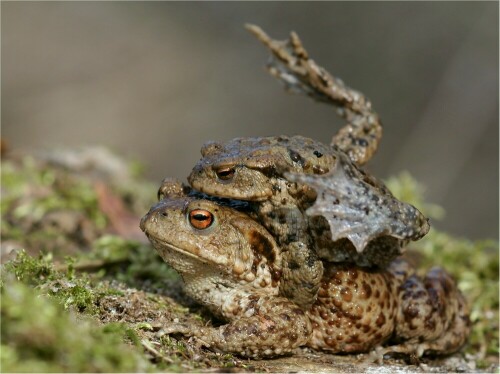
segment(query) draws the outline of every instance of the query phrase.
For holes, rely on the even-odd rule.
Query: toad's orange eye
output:
[[[192,226],[197,229],[202,230],[207,228],[210,227],[213,222],[214,218],[212,213],[206,210],[200,209],[194,209],[196,210],[192,210],[189,214],[189,221]]]
[[[217,170],[216,171],[217,177],[222,180],[226,181],[232,179],[234,175],[235,171],[235,169],[231,167],[224,167]]]

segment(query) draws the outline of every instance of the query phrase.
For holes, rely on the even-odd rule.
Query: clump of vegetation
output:
[[[2,180],[2,199],[1,204],[2,216],[1,235],[4,242],[12,243],[13,246],[31,249],[42,250],[61,256],[86,250],[94,239],[101,234],[107,223],[107,219],[100,209],[96,193],[89,178],[82,177],[51,165],[47,163],[38,161],[31,157],[27,156],[19,160],[2,160],[1,176]]]
[[[4,270],[8,276],[12,277],[24,284],[34,287],[41,294],[51,296],[67,309],[75,309],[79,312],[84,312],[90,314],[95,314],[96,310],[95,303],[99,296],[100,291],[92,287],[88,276],[75,277],[72,261],[68,261],[68,267],[66,272],[61,272],[54,270],[54,266],[52,262],[52,256],[40,254],[38,259],[32,257],[26,254],[24,250],[20,250],[15,259],[5,264]]]
[[[143,372],[152,370],[148,361],[138,352],[123,342],[129,335],[126,325],[113,325],[101,326],[80,314],[69,312],[55,300],[47,297],[25,283],[15,280],[9,272],[4,278],[1,288],[2,303],[1,308],[1,364],[3,372]],[[39,277],[45,277],[43,268],[37,268],[34,273],[23,275]]]
[[[160,329],[176,320],[192,326],[202,326],[204,321],[198,314],[190,313],[188,309],[164,294],[179,294],[181,287],[179,279],[171,281],[177,285],[172,289],[160,289],[161,294],[138,290],[143,284],[137,279],[133,289],[116,280],[116,274],[80,273],[75,271],[76,263],[72,260],[67,262],[64,271],[57,270],[50,255],[41,255],[37,258],[32,257],[20,250],[15,258],[3,266],[1,289],[2,295],[2,348],[1,363],[5,371],[56,372],[63,371],[74,372],[151,371],[164,370],[182,372],[215,366],[230,367],[243,367],[243,363],[232,356],[208,352],[195,344],[188,341],[157,333]],[[133,277],[126,277],[127,281],[133,283]]]
[[[180,276],[161,259],[149,244],[140,243],[135,241],[127,240],[115,235],[105,235],[94,242],[94,250],[87,255],[80,258],[79,262],[74,266],[84,266],[87,261],[100,263],[108,265],[114,263],[120,264],[126,262],[123,266],[118,266],[113,268],[108,266],[106,272],[101,275],[106,275],[107,279],[114,279],[132,286],[136,286],[140,283],[150,289],[157,289],[164,288],[167,283],[180,282]]]

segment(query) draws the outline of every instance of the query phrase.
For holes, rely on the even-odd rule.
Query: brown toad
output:
[[[273,41],[257,27],[250,26],[251,31],[270,48],[274,56],[269,70],[291,89],[340,107],[340,114],[349,121],[333,139],[331,145],[325,145],[317,141],[300,136],[287,136],[252,138],[237,138],[224,143],[210,142],[201,147],[202,159],[196,164],[188,179],[193,188],[209,195],[250,201],[258,220],[273,234],[283,251],[285,273],[281,293],[300,305],[309,306],[314,302],[322,272],[322,259],[335,262],[350,261],[362,266],[385,266],[401,253],[404,244],[409,240],[417,240],[427,233],[429,226],[426,218],[414,207],[397,200],[382,183],[359,168],[376,150],[381,134],[381,124],[369,101],[360,93],[349,88],[310,59],[297,36],[293,32],[288,42]]]
[[[308,309],[303,309],[288,299],[279,295],[282,267],[282,253],[271,235],[258,223],[243,213],[212,201],[184,196],[182,191],[169,189],[141,221],[141,227],[162,258],[181,274],[185,284],[185,292],[227,323],[219,327],[204,327],[192,331],[186,326],[176,323],[163,329],[166,334],[178,332],[196,337],[201,344],[215,350],[251,357],[270,357],[291,352],[294,348],[305,345],[322,350],[347,353],[369,351],[377,347],[381,353],[398,352],[420,356],[431,353],[446,354],[458,350],[465,340],[469,332],[468,310],[463,297],[448,274],[437,268],[430,271],[422,281],[405,262],[397,259],[385,270],[370,270],[351,264],[326,263],[317,301]]]

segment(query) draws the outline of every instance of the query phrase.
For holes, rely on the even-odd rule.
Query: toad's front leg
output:
[[[323,262],[317,255],[312,241],[309,236],[308,223],[307,218],[298,206],[298,201],[291,202],[293,198],[289,196],[298,192],[287,187],[287,192],[277,196],[271,201],[260,203],[258,218],[274,236],[277,240],[282,252],[282,261],[280,285],[280,295],[285,297],[303,309],[307,310],[315,303],[323,272]],[[284,205],[281,200],[290,201]],[[283,181],[283,190],[287,183]]]
[[[283,260],[282,277],[280,285],[280,294],[301,307],[305,310],[310,308],[316,300],[318,290],[320,286],[323,273],[323,262],[319,259],[314,251],[302,242],[292,242],[283,247],[283,252],[282,256]]]
[[[189,331],[185,329],[172,329],[170,333],[177,332],[197,338],[202,345],[217,351],[236,354],[242,356],[255,358],[276,356],[288,353],[307,342],[311,334],[312,329],[308,318],[303,310],[286,299],[281,297],[266,295],[242,295],[235,292],[226,296],[222,310],[223,317],[229,320],[227,324],[217,327],[204,327]]]

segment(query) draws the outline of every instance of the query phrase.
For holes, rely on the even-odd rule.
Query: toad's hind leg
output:
[[[316,64],[309,56],[297,34],[292,32],[289,40],[279,41],[271,39],[262,29],[254,25],[247,25],[247,29],[251,32],[265,45],[272,51],[272,57],[268,65],[268,69],[271,74],[283,82],[289,91],[306,95],[317,101],[328,103],[337,107],[339,114],[349,122],[332,138],[331,144],[336,146],[347,154],[354,163],[361,165],[367,162],[375,152],[382,135],[382,125],[377,114],[373,110],[370,101],[361,93],[348,87],[339,79],[333,76],[322,67]]]
[[[366,352],[379,345],[383,344],[392,334],[394,330],[395,314],[398,307],[394,284],[395,278],[388,271],[363,268],[347,263],[328,263],[326,267],[317,301],[308,312],[313,326],[313,333],[308,345],[313,348],[339,353],[351,353]]]
[[[398,312],[395,335],[399,344],[387,347],[384,353],[393,353],[397,352],[410,354],[414,354],[419,357],[425,354],[447,354],[455,352],[465,343],[470,331],[469,311],[465,300],[450,275],[440,268],[433,268],[428,272],[423,281],[413,274],[399,287],[400,308]]]
[[[227,296],[226,302],[232,306],[227,314],[234,313],[228,323],[217,328],[209,327],[202,327],[192,331],[181,331],[181,333],[193,336],[199,340],[202,344],[220,352],[233,353],[245,357],[261,358],[277,356],[288,353],[307,342],[311,333],[311,324],[306,314],[303,310],[286,299],[275,296],[266,296],[250,295],[241,299],[236,293],[236,297]]]

